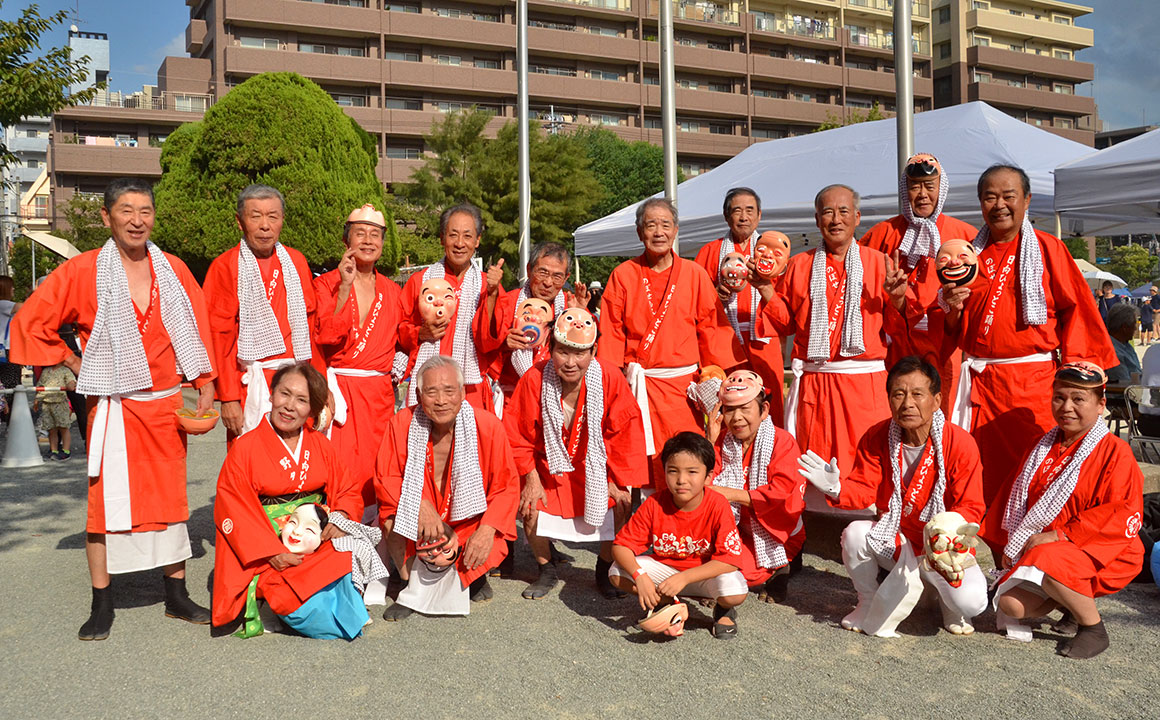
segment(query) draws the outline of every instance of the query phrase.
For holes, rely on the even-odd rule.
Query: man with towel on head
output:
[[[699,367],[714,365],[729,370],[745,362],[744,350],[731,328],[711,281],[703,268],[676,255],[672,248],[678,232],[677,210],[670,200],[652,197],[637,206],[636,229],[645,253],[618,266],[611,274],[602,301],[598,358],[605,369],[623,369],[641,411],[651,480],[655,490],[665,487],[659,452],[667,439],[682,431],[703,432],[701,413],[688,400],[687,390]]]
[[[905,335],[906,327],[902,312],[907,291],[907,272],[898,268],[897,259],[854,243],[854,233],[861,219],[858,194],[846,185],[829,185],[815,196],[815,219],[824,241],[820,247],[793,256],[776,285],[753,272],[750,279],[764,300],[761,320],[782,336],[795,335],[791,363],[794,377],[786,400],[785,429],[795,437],[801,449],[836,461],[839,468],[852,468],[857,442],[870,427],[891,415],[881,391],[886,379],[885,360],[888,335]],[[824,498],[807,488],[807,507],[825,508]]]
[[[271,408],[269,383],[276,369],[307,360],[325,374],[325,364],[312,339],[315,299],[311,273],[303,254],[280,243],[285,211],[283,195],[274,187],[252,184],[239,193],[235,218],[243,240],[216,258],[207,270],[204,287],[214,341],[215,364],[218,369],[217,398],[221,403],[221,420],[227,431],[227,443],[256,427]]]
[[[1064,244],[1058,238],[1033,228],[1028,214],[1031,199],[1030,180],[1021,168],[995,164],[980,176],[977,189],[985,224],[973,242],[978,258],[978,278],[969,286],[945,285],[940,292],[939,309],[930,311],[931,331],[945,330],[947,349],[960,348],[964,351],[951,422],[970,431],[986,454],[984,465],[984,500],[990,504],[1001,486],[1017,472],[1029,438],[1040,436],[1053,426],[1049,404],[1042,399],[1050,396],[1059,351],[1061,362],[1087,361],[1108,368],[1118,363],[1089,287]]]
[[[515,521],[520,486],[503,424],[492,413],[478,410],[465,401],[463,373],[454,359],[438,354],[425,361],[413,375],[419,406],[402,410],[391,419],[376,463],[375,482],[381,522],[392,558],[401,578],[408,583],[382,617],[389,621],[400,621],[414,612],[431,615],[468,615],[470,599],[479,602],[491,599],[492,593],[486,572],[500,563],[508,552],[507,540],[516,540]]]
[[[203,625],[210,621],[209,611],[190,600],[185,583],[185,560],[192,556],[186,524],[189,514],[186,492],[186,443],[174,412],[183,405],[180,383],[188,378],[198,390],[197,415],[212,410],[215,372],[211,360],[209,323],[201,290],[182,260],[162,252],[149,239],[155,218],[153,190],[140,179],[118,179],[106,188],[101,215],[112,236],[103,247],[70,259],[47,277],[12,318],[10,359],[16,364],[46,366],[63,363],[77,375],[77,391],[89,397],[87,557],[92,585],[91,615],[78,632],[81,640],[107,639],[114,617],[110,575],[164,567],[165,615]],[[76,356],[56,331],[69,322],[74,325],[85,350],[83,358]]]
[[[568,308],[556,319],[549,342],[551,355],[545,364],[530,368],[519,381],[504,420],[517,467],[524,481],[519,510],[527,537],[539,567],[539,578],[524,591],[523,597],[535,600],[548,594],[558,581],[556,563],[551,554],[548,539],[602,543],[596,566],[596,585],[607,597],[619,594],[608,580],[612,540],[632,509],[628,487],[640,485],[646,460],[640,411],[621,372],[604,368],[596,358],[597,322],[585,309]]]
[[[695,261],[705,269],[715,287],[725,309],[730,326],[744,347],[750,366],[758,373],[769,390],[769,415],[776,426],[783,421],[784,363],[780,338],[775,335],[762,337],[755,331],[761,295],[745,281],[737,291],[722,282],[724,276],[722,270],[730,256],[736,254],[745,262],[754,254],[759,235],[758,228],[761,218],[761,201],[755,190],[747,187],[734,187],[725,194],[723,213],[729,231],[726,235],[705,245],[698,253]]]
[[[887,355],[887,365],[891,366],[906,355],[922,355],[939,368],[943,386],[949,389],[955,387],[958,365],[953,356],[941,364],[935,347],[928,341],[911,342],[911,337],[927,335],[927,310],[937,304],[937,294],[941,284],[936,271],[936,257],[942,243],[955,239],[970,241],[978,234],[974,227],[942,212],[949,193],[948,176],[937,159],[929,153],[918,153],[907,160],[899,185],[899,203],[903,213],[875,225],[859,240],[860,244],[890,255],[899,251],[902,269],[908,273],[908,281],[915,303],[907,312],[911,321],[910,336],[892,336]],[[949,413],[954,394],[948,392],[943,395],[943,411]]]
[[[445,258],[410,277],[403,289],[402,302],[403,314],[399,329],[399,344],[408,357],[398,356],[395,371],[397,377],[404,377],[420,367],[430,358],[439,355],[451,356],[459,365],[465,378],[466,401],[476,408],[494,414],[496,406],[491,385],[485,373],[490,361],[480,343],[482,314],[479,310],[487,295],[490,283],[497,287],[502,276],[502,259],[485,274],[473,265],[472,260],[484,231],[484,223],[479,208],[466,203],[447,208],[440,216],[439,235]],[[422,310],[423,296],[444,293],[449,289],[454,297],[454,311],[432,320],[425,319]],[[413,408],[417,403],[416,384],[412,376],[405,405]]]

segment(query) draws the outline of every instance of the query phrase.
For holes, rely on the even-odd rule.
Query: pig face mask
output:
[[[431,325],[441,322],[446,322],[455,313],[457,306],[457,298],[454,289],[449,282],[443,279],[433,279],[424,282],[420,288],[419,305],[420,314],[426,324]]]
[[[786,268],[790,254],[790,242],[788,237],[781,232],[773,231],[767,231],[758,238],[754,250],[753,257],[757,274],[764,278],[771,279],[780,275]]]
[[[923,567],[941,574],[952,588],[961,586],[966,569],[977,563],[972,551],[978,543],[977,533],[980,525],[973,523],[969,523],[958,512],[948,511],[934,515],[924,528],[924,550]]]
[[[597,328],[595,320],[592,315],[582,308],[569,308],[558,317],[554,326],[554,336],[557,343],[567,347],[583,350],[590,348],[595,344],[597,336]]]
[[[720,268],[720,284],[732,292],[737,292],[745,286],[748,274],[744,256],[736,252],[727,254]]]
[[[290,516],[281,532],[281,540],[288,551],[293,554],[304,555],[313,553],[321,543],[322,531],[327,523],[326,513],[318,505],[311,503],[300,505]]]
[[[941,283],[959,286],[965,286],[971,284],[977,275],[978,269],[978,259],[973,243],[958,239],[952,239],[941,244],[936,257],[936,272]]]
[[[516,315],[516,323],[520,330],[533,347],[540,345],[546,339],[545,330],[552,323],[554,314],[553,307],[546,302],[537,298],[528,298],[518,307]]]

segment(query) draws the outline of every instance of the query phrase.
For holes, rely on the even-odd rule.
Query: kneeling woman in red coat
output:
[[[1065,611],[1065,618],[1056,627],[1074,622],[1077,633],[1057,651],[1071,658],[1094,658],[1110,644],[1094,598],[1118,592],[1140,572],[1144,552],[1138,536],[1142,514],[1142,474],[1129,446],[1109,432],[1101,417],[1105,407],[1103,370],[1090,363],[1070,363],[1061,367],[1055,376],[1051,406],[1057,426],[1044,435],[1026,458],[1021,472],[1000,492],[985,518],[982,534],[1007,572],[1001,579],[995,597],[1000,622],[1015,639],[1031,640],[1030,630],[1014,622],[1027,617],[1040,617],[1057,608]]]
[[[304,425],[326,405],[327,383],[317,370],[305,363],[280,369],[271,381],[272,410],[255,429],[236,439],[228,453],[219,476],[214,510],[216,533],[212,621],[215,627],[231,626],[243,620],[242,637],[262,633],[256,602],[261,597],[288,626],[310,637],[354,639],[369,618],[359,592],[351,581],[352,553],[335,550],[330,541],[345,534],[317,513],[321,530],[318,548],[310,553],[299,552],[297,543],[281,541],[281,528],[302,513],[294,513],[300,505],[315,503],[325,506],[328,517],[361,518],[363,503],[359,483],[353,480],[326,437]]]

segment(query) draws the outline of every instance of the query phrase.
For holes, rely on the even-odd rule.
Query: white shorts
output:
[[[705,580],[688,584],[680,595],[713,599],[726,596],[745,595],[749,589],[744,577],[739,569]],[[663,563],[648,555],[640,555],[635,559],[656,585],[681,571]],[[618,576],[632,579],[631,575],[622,569],[617,563],[613,563],[609,570],[609,578]]]

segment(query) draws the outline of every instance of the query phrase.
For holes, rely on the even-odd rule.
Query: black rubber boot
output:
[[[559,582],[556,563],[554,561],[550,561],[539,565],[539,576],[537,580],[529,585],[522,593],[522,597],[526,599],[539,599],[545,597]]]
[[[115,614],[112,601],[111,585],[104,588],[92,587],[92,594],[91,613],[88,619],[79,630],[78,638],[85,641],[104,640],[109,636]]]
[[[1111,643],[1102,620],[1093,625],[1079,625],[1075,636],[1064,643],[1057,653],[1064,656],[1075,659],[1089,659],[1098,655],[1108,648]]]
[[[598,591],[606,598],[611,599],[623,598],[627,594],[613,586],[608,576],[608,572],[612,564],[610,561],[603,560],[598,557],[595,569],[595,580]]]
[[[210,623],[211,615],[207,609],[196,604],[190,597],[187,590],[185,578],[175,578],[164,575],[165,601],[165,616],[182,620],[199,625],[205,625]]]

